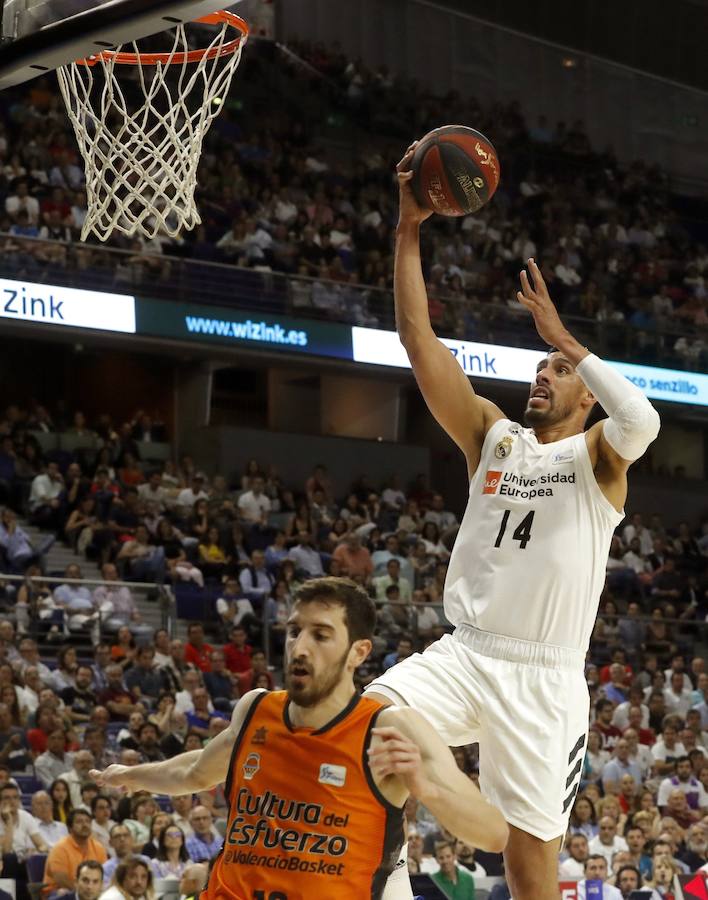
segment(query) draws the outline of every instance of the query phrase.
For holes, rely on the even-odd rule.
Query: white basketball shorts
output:
[[[460,746],[480,741],[480,787],[485,797],[501,810],[507,822],[547,842],[565,834],[570,810],[580,783],[589,719],[589,696],[584,676],[584,654],[571,649],[536,643],[484,632],[469,625],[460,625],[452,635],[447,635],[388,670],[365,689],[384,695],[397,705],[407,705],[421,712],[450,746]]]

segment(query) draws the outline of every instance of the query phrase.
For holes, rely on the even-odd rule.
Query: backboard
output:
[[[0,47],[0,90],[42,75],[70,62],[133,40],[138,40],[168,29],[172,26],[211,14],[221,7],[219,0],[0,0],[2,7],[2,43]]]

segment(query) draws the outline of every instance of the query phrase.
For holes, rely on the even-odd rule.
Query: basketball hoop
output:
[[[175,237],[182,229],[189,230],[201,222],[194,200],[197,168],[205,135],[220,110],[239,62],[250,29],[236,14],[222,11],[194,20],[198,23],[218,26],[218,31],[205,49],[191,50],[185,24],[176,24],[171,49],[167,52],[141,52],[133,41],[131,51],[107,50],[58,68],[59,85],[85,162],[88,213],[80,235],[83,241],[92,233],[105,242],[113,231],[153,238],[159,233]],[[120,66],[135,66],[138,79],[133,83],[120,80]],[[136,91],[138,96],[136,101],[129,94]]]

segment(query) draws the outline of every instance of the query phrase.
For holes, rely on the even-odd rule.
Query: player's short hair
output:
[[[376,607],[372,598],[358,585],[349,578],[327,576],[308,580],[295,592],[294,605],[301,605],[313,602],[320,602],[326,605],[338,605],[344,608],[344,617],[348,632],[350,643],[360,640],[372,640],[376,622]]]

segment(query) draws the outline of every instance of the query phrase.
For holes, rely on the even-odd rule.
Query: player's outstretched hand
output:
[[[534,319],[534,324],[539,335],[549,346],[557,346],[562,339],[568,333],[559,316],[555,306],[551,299],[540,269],[534,259],[530,258],[527,262],[532,281],[525,270],[520,271],[521,291],[517,291],[517,297],[520,303],[530,311]]]
[[[117,764],[112,764],[102,771],[96,770],[90,770],[89,775],[90,779],[99,786],[120,787],[127,787],[127,776],[130,772],[130,767]]]
[[[379,738],[379,742],[368,750],[370,768],[376,777],[381,778],[391,775],[396,775],[401,778],[412,795],[417,797],[426,793],[429,787],[429,782],[424,770],[422,759],[418,745],[393,727],[377,727],[372,730],[372,735]]]
[[[432,215],[432,211],[421,207],[418,203],[413,192],[411,185],[413,174],[410,170],[410,165],[418,142],[416,141],[408,147],[403,157],[396,167],[396,171],[399,184],[399,223],[407,222],[416,224],[420,224]]]

